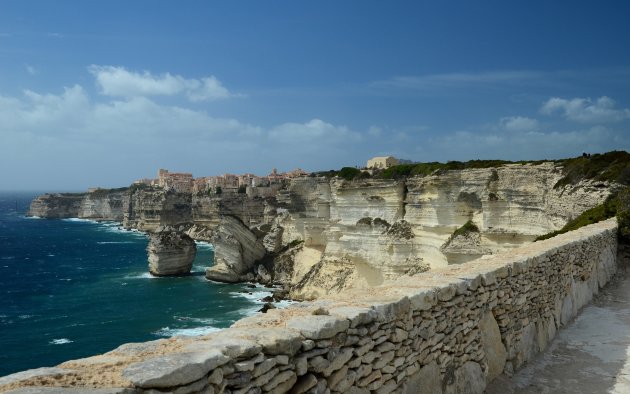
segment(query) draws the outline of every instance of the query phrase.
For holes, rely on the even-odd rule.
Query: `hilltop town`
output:
[[[158,169],[157,179],[145,178],[134,181],[133,185],[143,185],[162,188],[168,191],[173,191],[181,193],[209,194],[234,193],[244,193],[250,196],[257,196],[266,197],[275,195],[284,181],[289,179],[309,176],[309,173],[299,168],[286,172],[279,172],[274,168],[267,176],[260,176],[250,173],[237,175],[228,173],[220,175],[194,178],[192,173],[177,173],[164,169]],[[370,173],[375,170],[383,170],[407,161],[398,159],[392,156],[383,156],[369,159],[366,166],[361,169]]]

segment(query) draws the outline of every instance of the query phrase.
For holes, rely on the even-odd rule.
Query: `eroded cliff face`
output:
[[[191,237],[172,228],[168,227],[160,227],[157,231],[150,234],[147,248],[149,265],[149,272],[155,276],[168,276],[189,274],[196,254],[196,246],[194,241]]]
[[[123,221],[123,216],[124,200],[127,193],[127,189],[119,189],[111,191],[107,190],[103,191],[98,190],[93,192],[87,193],[81,202],[81,203],[77,217],[95,220],[100,220]]]
[[[138,189],[131,191],[125,195],[123,203],[124,207],[123,222],[123,227],[131,229],[131,228],[150,232],[154,231],[161,226],[175,226],[188,224],[193,222],[191,206],[192,202],[192,194],[168,192],[160,189],[152,189],[146,190]]]
[[[226,282],[236,282],[254,279],[253,273],[255,266],[255,262],[263,258],[265,254],[265,249],[260,239],[238,218],[231,216],[222,216],[219,225],[213,230],[209,241],[214,245],[215,255],[215,261],[214,265],[206,270],[206,278],[217,281]]]
[[[159,188],[140,188],[133,187],[112,190],[102,189],[87,193],[75,194],[49,194],[41,196],[32,201],[29,215],[50,218],[65,218],[76,217],[97,220],[121,221],[124,228],[133,229],[154,233],[167,226],[175,235],[213,243],[215,250],[215,268],[208,277],[219,281],[221,272],[225,281],[233,282],[253,279],[254,263],[264,257],[265,251],[262,240],[268,228],[263,228],[276,214],[275,208],[267,202],[274,198],[250,197],[244,194],[229,194],[208,196],[169,192]],[[151,241],[148,251],[151,272],[157,275],[178,274],[184,271],[170,267],[181,257],[187,261],[190,253],[185,256],[171,256],[167,244],[163,249],[159,246],[161,241],[167,241],[171,238],[157,236],[156,242]],[[208,265],[214,264],[208,260]]]
[[[31,203],[27,216],[34,216],[44,218],[70,218],[79,217],[79,214],[82,202],[86,194],[84,193],[55,193],[53,194],[46,194],[36,197]]]
[[[610,185],[588,181],[560,188],[553,188],[562,176],[561,168],[550,162],[537,165],[512,165],[496,168],[449,171],[425,177],[414,177],[401,181],[368,180],[357,182],[334,180],[329,182],[330,190],[319,180],[300,180],[299,185],[289,187],[290,200],[302,203],[288,208],[289,217],[281,221],[286,239],[296,238],[303,239],[305,248],[315,248],[323,251],[322,258],[302,277],[293,278],[291,295],[296,298],[313,298],[349,287],[372,287],[405,274],[420,272],[432,268],[461,263],[531,242],[536,236],[558,229],[585,210],[602,203],[612,191]],[[450,239],[454,231],[470,220],[479,228],[480,232]]]
[[[536,236],[558,229],[582,212],[603,202],[610,193],[609,187],[587,182],[561,188],[553,188],[562,176],[561,169],[552,163],[544,163],[539,165],[513,165],[497,168],[452,171],[422,178],[412,178],[407,181],[406,213],[404,218],[412,224],[418,243],[419,253],[435,267],[473,259],[481,255],[516,247],[533,240]],[[468,259],[458,256],[451,259],[439,250],[455,229],[470,220],[480,228],[480,238],[467,246]]]
[[[609,184],[591,181],[555,188],[562,176],[562,168],[553,163],[516,164],[493,168],[444,171],[428,176],[394,180],[371,179],[350,182],[339,179],[308,177],[291,179],[272,197],[254,197],[242,194],[204,195],[179,194],[157,189],[130,188],[126,191],[99,191],[95,194],[44,195],[33,201],[30,214],[45,217],[85,217],[108,220],[122,220],[124,227],[151,232],[164,225],[172,226],[196,239],[214,243],[216,264],[208,273],[208,278],[226,281],[241,281],[261,277],[289,288],[293,298],[313,298],[349,287],[371,287],[404,275],[464,262],[531,242],[536,236],[558,229],[582,212],[603,202],[614,188]],[[480,231],[454,237],[454,231],[470,220]]]
[[[123,217],[124,199],[128,189],[125,188],[111,190],[105,189],[98,189],[94,191],[83,193],[63,193],[45,194],[36,198],[32,201],[27,215],[48,218],[82,218],[96,220],[101,220],[122,221]]]

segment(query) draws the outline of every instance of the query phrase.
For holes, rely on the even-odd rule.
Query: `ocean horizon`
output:
[[[147,237],[143,232],[123,230],[116,222],[98,222],[82,219],[38,219],[25,216],[31,200],[40,192],[0,192],[0,350],[0,376],[28,369],[55,365],[64,361],[104,353],[124,343],[147,341],[179,335],[202,335],[228,327],[237,320],[254,313],[262,306],[261,298],[270,294],[269,289],[256,285],[215,283],[205,279],[204,270],[213,262],[213,249],[210,244],[197,242],[197,255],[190,275],[178,277],[154,277],[149,274],[146,251]]]

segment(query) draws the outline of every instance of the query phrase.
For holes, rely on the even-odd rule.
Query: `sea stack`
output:
[[[190,273],[196,253],[196,246],[194,240],[186,234],[174,230],[168,227],[161,227],[155,232],[150,234],[149,243],[147,248],[149,265],[149,272],[155,276],[161,276],[184,275]]]

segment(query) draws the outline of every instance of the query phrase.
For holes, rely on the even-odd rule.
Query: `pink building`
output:
[[[166,190],[171,190],[182,193],[188,193],[192,192],[193,186],[193,178],[191,173],[171,173],[167,170],[161,168],[158,172],[158,185]]]

